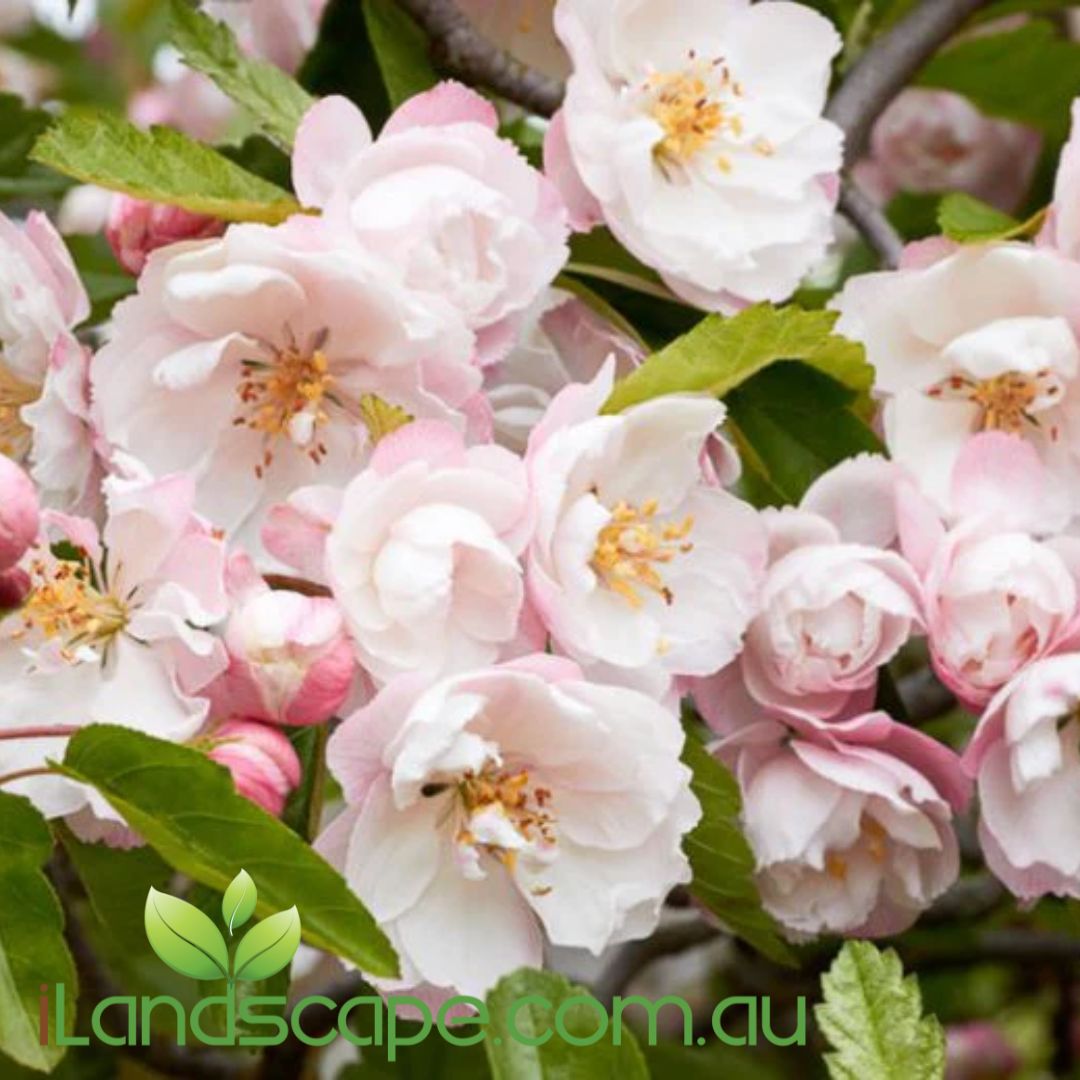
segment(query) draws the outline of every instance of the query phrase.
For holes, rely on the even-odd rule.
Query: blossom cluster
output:
[[[0,223],[0,664],[5,724],[26,736],[0,740],[4,785],[90,841],[141,842],[100,794],[44,766],[80,726],[113,723],[199,748],[230,771],[239,792],[277,815],[302,776],[290,729],[333,724],[326,756],[342,797],[316,841],[397,947],[404,985],[481,994],[515,967],[541,965],[545,942],[594,951],[652,932],[669,891],[692,878],[683,843],[702,815],[683,756],[682,702],[690,702],[716,735],[713,751],[736,775],[763,905],[793,936],[893,934],[911,925],[960,872],[955,823],[978,785],[981,845],[991,869],[1019,897],[1080,893],[1080,592],[1080,546],[1070,530],[1080,508],[1080,142],[1065,149],[1055,204],[1036,243],[914,244],[899,270],[854,277],[835,300],[839,331],[867,349],[889,455],[861,455],[824,473],[795,507],[759,509],[738,494],[739,455],[725,434],[726,406],[706,393],[670,393],[614,413],[606,407],[616,380],[644,359],[636,338],[555,282],[568,261],[570,232],[600,222],[687,302],[711,311],[788,299],[831,241],[842,135],[821,113],[838,37],[827,21],[800,4],[687,0],[677,20],[664,3],[559,1],[554,24],[572,67],[565,106],[549,127],[543,173],[502,136],[492,104],[452,81],[404,102],[377,135],[346,98],[325,97],[304,116],[294,145],[293,188],[307,211],[276,225],[226,223],[124,198],[112,205],[107,234],[138,292],[117,306],[101,342],[75,334],[90,306],[66,248],[44,215]],[[880,708],[882,671],[920,637],[939,678],[980,721],[963,755]]]

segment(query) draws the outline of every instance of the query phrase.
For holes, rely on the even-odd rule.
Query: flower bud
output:
[[[276,729],[253,721],[230,720],[211,733],[215,744],[207,756],[229,770],[238,793],[275,816],[280,815],[290,792],[298,786],[301,778],[301,764],[287,737]]]
[[[157,249],[180,241],[203,239],[218,236],[224,231],[225,223],[216,218],[192,213],[178,207],[140,200],[120,194],[112,203],[106,228],[106,237],[117,259],[124,268],[134,275],[141,274],[150,254]]]
[[[8,457],[0,455],[0,572],[8,570],[16,564],[37,536],[39,525],[39,510],[37,494],[32,482],[26,473]]]

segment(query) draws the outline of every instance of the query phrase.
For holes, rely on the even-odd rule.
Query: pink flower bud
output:
[[[357,667],[353,651],[345,632],[343,619],[335,602],[325,598],[311,598],[294,592],[261,590],[244,597],[231,616],[224,635],[230,658],[229,668],[210,691],[216,713],[243,716],[271,723],[308,726],[325,722],[339,709],[349,693]]]
[[[275,816],[281,815],[287,795],[298,786],[301,778],[301,764],[287,737],[278,730],[256,722],[241,720],[231,720],[217,728],[212,736],[216,744],[207,756],[229,770],[238,793]]]
[[[960,1024],[947,1027],[946,1074],[947,1080],[985,1080],[1010,1077],[1018,1072],[1022,1063],[1018,1054],[995,1025],[987,1022]]]
[[[0,613],[20,607],[30,591],[32,583],[28,574],[18,566],[0,574]]]
[[[39,510],[37,494],[32,482],[26,473],[8,457],[0,455],[0,572],[8,570],[16,564],[36,537],[39,529]]]
[[[150,254],[159,248],[181,241],[202,239],[218,236],[224,231],[225,223],[216,218],[195,214],[177,207],[135,199],[128,196],[120,195],[113,200],[106,229],[106,237],[117,259],[124,268],[134,275],[141,273]]]

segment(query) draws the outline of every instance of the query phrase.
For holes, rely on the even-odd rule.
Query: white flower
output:
[[[206,719],[209,702],[192,697],[225,667],[224,649],[206,629],[225,616],[224,546],[191,511],[195,490],[189,477],[178,475],[152,481],[132,471],[130,479],[114,475],[104,484],[108,518],[101,535],[89,520],[48,514],[40,540],[22,560],[32,586],[21,610],[0,623],[0,680],[3,684],[4,726],[81,726],[92,723],[114,723],[178,742],[193,737]],[[28,796],[49,818],[69,814],[89,805],[97,817],[119,820],[102,798],[76,782],[57,776],[31,778],[11,784],[7,790]],[[47,758],[63,758],[64,738],[47,737],[0,741],[0,771],[42,766]],[[58,537],[74,551],[56,555],[49,545]]]
[[[560,0],[555,13],[556,28],[574,63],[564,107],[544,150],[548,170],[559,182],[577,225],[601,216],[620,240],[687,300],[711,309],[731,309],[742,301],[787,299],[809,268],[822,257],[831,238],[842,138],[839,128],[821,117],[832,61],[841,43],[830,22],[803,5],[783,2],[752,4],[747,0],[683,0],[675,7],[667,0]]]
[[[572,384],[556,397],[530,439],[527,461],[537,517],[536,532],[527,558],[530,597],[557,645],[580,662],[610,664],[609,677],[651,678],[657,690],[673,675],[708,675],[733,659],[756,606],[766,558],[766,533],[754,509],[706,480],[702,462],[708,441],[725,416],[724,405],[710,398],[673,394],[636,406],[617,416],[597,415],[611,388],[612,364],[589,385]]]
[[[665,895],[691,875],[680,841],[701,815],[679,755],[684,737],[676,716],[637,691],[586,682],[572,663],[541,655],[447,679],[432,686],[423,678],[396,679],[372,703],[347,720],[331,739],[327,758],[349,806],[320,838],[319,846],[388,933],[401,958],[404,983],[427,984],[482,996],[501,976],[522,966],[541,966],[543,934],[553,943],[599,951],[612,943],[646,936],[655,928]]]

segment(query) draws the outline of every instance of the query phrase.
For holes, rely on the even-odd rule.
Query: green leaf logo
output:
[[[272,915],[248,931],[237,948],[234,965],[234,979],[249,981],[258,981],[272,976],[289,964],[300,943],[301,925],[298,909],[294,906],[288,910]]]
[[[241,869],[229,886],[222,899],[222,915],[231,936],[235,930],[245,924],[254,912],[257,901],[257,891],[254,881],[246,871]]]
[[[228,978],[228,950],[223,936],[207,915],[187,902],[158,891],[151,887],[148,893],[145,911],[145,929],[151,946],[162,961],[179,973],[198,980],[212,980]]]

